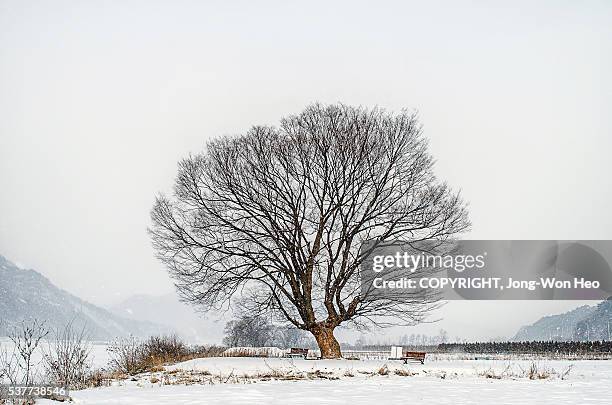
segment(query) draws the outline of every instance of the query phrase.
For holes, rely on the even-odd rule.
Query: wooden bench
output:
[[[402,357],[399,359],[404,361],[404,364],[407,364],[408,360],[418,361],[422,364],[424,364],[425,358],[426,356],[426,352],[406,351],[402,353]]]
[[[287,352],[287,357],[291,357],[292,358],[297,357],[301,357],[305,359],[307,358],[308,350],[309,349],[303,348],[291,348],[289,352],[288,354]]]

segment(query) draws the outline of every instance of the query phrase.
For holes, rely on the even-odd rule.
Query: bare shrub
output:
[[[537,380],[553,378],[558,378],[562,380],[567,378],[572,368],[571,365],[561,372],[553,368],[541,366],[535,361],[530,363],[528,368],[524,368],[519,364],[508,364],[505,369],[501,371],[497,371],[491,368],[481,371],[477,373],[479,376],[491,379],[504,379],[509,378],[513,379],[522,378],[527,378],[531,380]]]
[[[0,347],[0,382],[5,382],[15,386],[18,382],[19,374],[19,361],[16,354],[14,348],[11,352],[5,347]],[[0,395],[0,399],[2,398]]]
[[[102,387],[111,385],[112,380],[121,376],[113,375],[109,374],[101,370],[95,370],[87,375],[85,382],[85,386],[90,387]]]
[[[195,358],[220,356],[226,348],[218,346],[196,346],[192,348],[188,347],[177,335],[168,335],[164,336],[151,336],[146,341],[141,341],[132,336],[115,340],[107,349],[111,356],[110,364],[113,369],[119,372],[132,375],[147,371],[159,371],[163,370],[163,365],[173,363],[189,360]]]
[[[14,378],[19,378],[21,384],[26,385],[34,383],[38,378],[37,367],[40,362],[34,359],[34,354],[42,341],[49,333],[44,322],[34,319],[31,321],[23,321],[12,328],[8,336],[14,346],[13,353],[7,356],[6,359],[13,364],[9,365],[15,373]]]
[[[67,386],[71,388],[76,389],[84,387],[87,378],[90,371],[89,357],[90,357],[91,346],[88,342],[86,332],[84,327],[80,330],[75,330],[71,321],[61,330],[55,332],[54,340],[49,344],[47,349],[43,356],[47,375],[51,382]]]
[[[114,341],[108,346],[107,350],[110,356],[110,364],[113,369],[126,374],[133,375],[147,370],[147,365],[144,359],[144,345],[135,337],[130,335],[130,336],[123,338],[119,338]]]
[[[167,336],[151,336],[148,340],[143,343],[142,352],[143,360],[149,367],[156,366],[166,363],[180,361],[184,360],[189,354],[189,350],[182,340],[176,335],[169,335]]]
[[[164,367],[160,365],[155,365],[157,366],[152,366],[148,367],[148,371],[151,372],[161,372],[165,370],[165,368]]]
[[[536,362],[532,362],[530,365],[527,375],[530,380],[541,379],[546,379],[550,377],[551,377],[551,370],[544,368],[540,368]]]
[[[0,348],[0,383],[8,383],[14,385],[27,385],[39,382],[38,366],[40,362],[36,359],[35,354],[39,346],[41,341],[48,333],[44,323],[35,319],[30,321],[23,321],[7,329],[9,330],[8,336],[13,345],[10,350],[4,347]],[[9,403],[24,405],[34,404],[34,399],[30,397],[14,399]],[[0,388],[0,403],[8,403],[9,399],[5,397],[6,392]]]

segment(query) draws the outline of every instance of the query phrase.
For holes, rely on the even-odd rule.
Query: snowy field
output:
[[[197,359],[165,367],[163,371],[142,374],[128,380],[114,381],[110,387],[95,388],[70,392],[76,404],[289,404],[347,404],[356,405],[377,403],[462,404],[492,403],[499,404],[608,404],[612,385],[612,360],[533,360],[524,356],[520,359],[504,356],[452,354],[429,354],[425,366],[418,363],[403,364],[399,361],[377,360],[311,360],[276,358],[258,358],[224,357]],[[105,344],[91,344],[92,366],[98,368],[107,366],[109,359]],[[529,374],[535,364],[538,373],[547,377],[530,379]],[[11,348],[11,343],[3,339],[0,345],[7,349]],[[41,400],[42,404],[56,404],[56,402]]]
[[[76,404],[323,404],[349,404],[353,405],[378,403],[461,404],[491,403],[500,404],[609,404],[612,385],[612,361],[585,360],[581,361],[545,360],[535,362],[538,372],[549,377],[541,379],[531,379],[527,376],[534,363],[528,360],[459,360],[450,357],[420,363],[404,365],[397,361],[369,360],[362,361],[340,360],[312,360],[269,358],[210,358],[193,360],[166,367],[164,371],[143,374],[133,379],[116,382],[111,386],[71,392]]]

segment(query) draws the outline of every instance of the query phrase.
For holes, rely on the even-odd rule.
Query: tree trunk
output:
[[[340,346],[333,333],[334,328],[319,326],[311,330],[311,332],[314,336],[317,342],[319,348],[321,352],[321,357],[324,359],[333,359],[342,357]]]

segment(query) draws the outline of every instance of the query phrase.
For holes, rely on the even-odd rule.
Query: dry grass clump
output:
[[[408,377],[413,376],[418,374],[418,372],[416,373],[406,369],[396,369],[394,372],[394,374],[400,376],[404,376]]]
[[[377,372],[377,374],[383,376],[387,376],[389,374],[389,370],[386,364],[385,363]]]
[[[239,375],[232,373],[226,375],[222,374],[212,374],[208,371],[182,370],[173,370],[163,372],[159,377],[162,385],[167,385],[220,384],[241,384],[252,383],[260,381],[292,381],[322,379],[331,380],[337,380],[341,378],[335,375],[331,372],[317,370],[310,372],[297,372],[293,370],[282,370],[270,368],[270,370],[254,374],[247,374]]]
[[[528,368],[524,369],[519,364],[516,368],[509,364],[501,373],[490,368],[484,371],[478,372],[479,376],[491,379],[503,379],[508,378],[512,379],[525,378],[532,380],[540,380],[554,378],[558,378],[562,380],[566,379],[570,374],[572,367],[571,365],[562,371],[554,370],[556,369],[541,366],[536,362],[531,362]]]
[[[332,373],[332,372],[327,371],[315,370],[315,371],[306,373],[307,378],[312,379],[318,379],[335,380],[339,380],[340,378]]]

